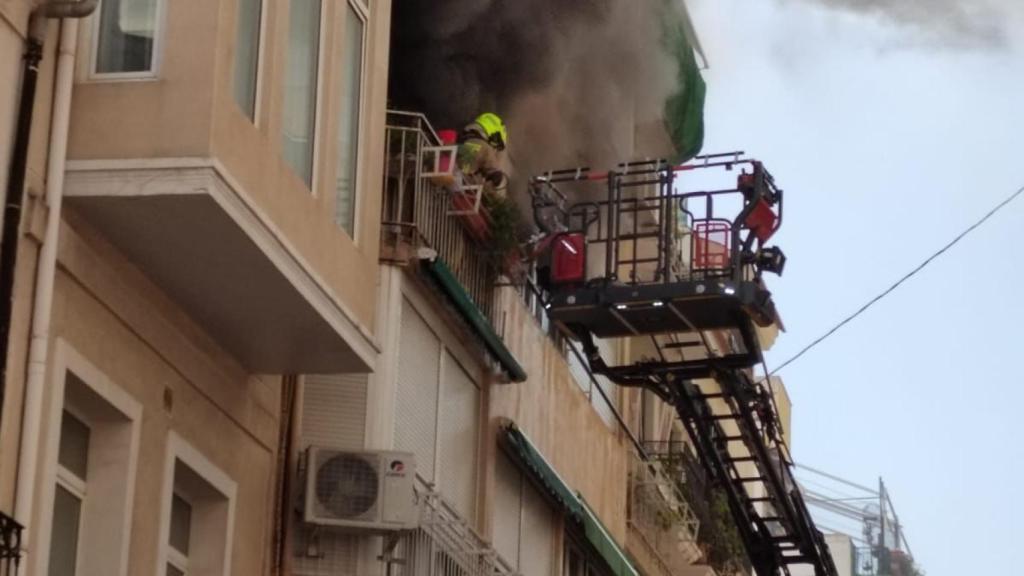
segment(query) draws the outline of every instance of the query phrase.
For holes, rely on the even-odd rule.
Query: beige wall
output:
[[[266,574],[269,560],[279,407],[278,378],[249,376],[150,283],[81,222],[63,226],[60,250],[60,269],[55,290],[51,346],[69,346],[143,407],[128,559],[128,574],[151,574],[157,562],[160,526],[167,520],[160,517],[169,431],[174,431],[237,483],[232,561],[232,575]],[[43,447],[55,431],[51,408],[45,409]],[[35,519],[47,516],[41,508],[47,489],[37,490]],[[43,451],[41,470],[57,456]],[[38,552],[29,556],[30,570],[41,556]],[[43,406],[56,406],[53,398],[46,397]],[[47,486],[53,479],[41,478],[40,486]],[[45,522],[37,521],[33,527],[38,531]]]
[[[502,296],[505,302],[504,341],[528,374],[528,381],[519,384],[492,386],[490,390],[490,418],[492,429],[497,427],[501,418],[511,419],[531,440],[571,488],[580,492],[618,543],[624,547],[626,540],[627,483],[630,445],[619,431],[609,428],[597,413],[588,398],[570,374],[567,363],[530,315],[515,293],[509,289],[502,289]]]
[[[380,189],[385,115],[390,2],[386,0],[371,2],[360,153],[356,239],[352,239],[335,224],[334,176],[337,102],[340,81],[343,16],[339,3],[325,2],[319,86],[321,103],[317,127],[318,162],[312,192],[281,158],[281,120],[288,25],[287,2],[266,2],[256,123],[249,120],[234,102],[232,87],[237,0],[165,0],[166,18],[157,78],[125,81],[95,80],[88,75],[94,15],[84,26],[79,48],[81,55],[73,106],[69,156],[70,160],[142,161],[172,158],[213,158],[223,166],[243,198],[278,230],[286,241],[352,312],[361,325],[373,329],[379,233]]]

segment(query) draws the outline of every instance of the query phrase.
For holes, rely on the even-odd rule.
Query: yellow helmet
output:
[[[499,150],[503,150],[507,144],[508,140],[507,130],[501,118],[496,114],[488,112],[477,117],[475,121],[483,130],[488,140],[493,146]]]

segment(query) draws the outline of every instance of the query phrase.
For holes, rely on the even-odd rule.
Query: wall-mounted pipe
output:
[[[7,380],[7,366],[13,298],[13,291],[18,245],[18,236],[22,211],[35,98],[39,67],[43,54],[43,49],[49,19],[56,18],[78,19],[90,15],[96,8],[99,0],[56,0],[38,5],[31,13],[28,29],[22,76],[22,83],[3,214],[3,231],[0,237],[0,353],[4,353],[0,365],[0,409],[3,405]]]
[[[26,134],[20,151],[16,145],[13,157],[26,163],[36,79],[49,18],[62,18],[57,55],[49,146],[46,171],[46,203],[48,207],[45,233],[38,260],[31,323],[31,329],[18,462],[14,516],[25,528],[21,543],[23,557],[31,553],[31,520],[36,488],[46,366],[62,202],[78,29],[78,18],[87,17],[96,7],[98,0],[58,0],[38,5],[32,14],[29,27],[28,51],[37,50],[39,57],[35,61],[30,87],[24,81],[22,103],[26,108],[19,115],[19,129]],[[2,251],[3,255],[1,273],[0,294],[5,295],[1,305],[5,307],[0,327],[5,364],[7,359],[14,276],[24,183],[25,166],[21,165],[19,181],[9,186],[5,213]],[[18,576],[25,575],[31,559],[26,557],[19,565]],[[6,379],[6,368],[3,368],[1,387]],[[31,92],[29,99],[24,97],[24,91]]]

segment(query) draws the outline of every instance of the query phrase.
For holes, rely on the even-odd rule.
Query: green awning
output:
[[[476,335],[480,337],[485,347],[513,382],[524,382],[528,375],[494,330],[490,323],[474,302],[465,289],[440,257],[432,260],[423,260],[423,266],[427,272],[436,282],[446,296]]]
[[[677,7],[666,3],[662,43],[675,63],[677,87],[665,102],[664,115],[666,128],[677,152],[675,163],[684,163],[700,153],[704,142],[704,110],[706,94],[706,85],[701,75],[690,36],[692,26],[687,20],[689,15],[679,12]]]
[[[552,498],[561,505],[572,521],[581,524],[586,538],[616,576],[639,576],[637,571],[597,517],[579,494],[568,486],[526,436],[512,422],[504,426],[503,446],[547,493]]]
[[[580,522],[584,515],[584,509],[575,493],[560,477],[525,435],[518,429],[514,423],[510,423],[504,427],[503,445],[513,458],[530,473],[534,481],[542,487],[550,497],[560,504],[574,521]]]
[[[611,536],[597,517],[581,497],[580,501],[584,512],[583,521],[586,538],[594,547],[612,570],[616,576],[638,576],[638,573],[624,553]]]

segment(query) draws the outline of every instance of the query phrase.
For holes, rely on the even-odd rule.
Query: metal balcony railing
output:
[[[21,554],[21,538],[23,527],[12,518],[0,512],[0,576],[14,576],[17,572]]]
[[[389,574],[393,576],[521,576],[493,548],[480,538],[465,519],[435,491],[419,481],[417,490],[422,502],[421,524],[419,528],[401,537],[391,554],[391,565]]]
[[[629,479],[630,497],[628,515],[629,523],[661,563],[665,573],[672,574],[681,572],[701,559],[702,554],[697,542],[700,522],[690,505],[682,496],[679,485],[666,475],[663,463],[656,460],[646,460],[634,451]]]
[[[387,115],[382,223],[383,245],[393,247],[401,245],[415,249],[424,247],[434,250],[451,270],[484,315],[493,322],[496,273],[488,254],[469,233],[459,215],[453,214],[451,193],[435,179],[423,176],[427,148],[441,145],[441,141],[424,114],[390,111]]]

